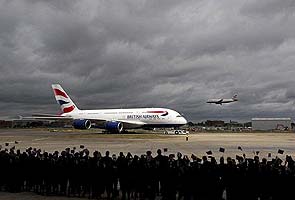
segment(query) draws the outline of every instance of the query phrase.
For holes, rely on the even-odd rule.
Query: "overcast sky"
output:
[[[51,88],[51,83],[60,83],[70,95],[80,109],[144,107],[166,107],[182,112],[190,121],[199,121],[210,119],[249,121],[253,117],[294,117],[295,113],[295,0],[193,0],[189,1],[169,0],[65,0],[23,0],[0,0],[0,117],[22,115],[33,113],[59,113],[59,107],[56,103]],[[239,101],[228,105],[214,105],[206,104],[207,98],[229,98],[238,93]]]

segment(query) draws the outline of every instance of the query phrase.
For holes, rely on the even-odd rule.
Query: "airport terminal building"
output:
[[[291,118],[252,118],[252,130],[261,131],[278,130],[291,130],[291,122],[292,122]]]

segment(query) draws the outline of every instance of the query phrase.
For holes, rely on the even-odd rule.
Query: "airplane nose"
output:
[[[187,120],[183,117],[182,116],[182,120],[181,120],[183,124],[187,124]]]

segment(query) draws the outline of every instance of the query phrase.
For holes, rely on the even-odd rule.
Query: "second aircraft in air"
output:
[[[226,103],[230,103],[238,101],[237,96],[237,94],[235,94],[232,98],[228,99],[221,99],[223,98],[216,99],[212,99],[206,100],[208,101],[206,102],[211,104],[212,103],[221,105]]]

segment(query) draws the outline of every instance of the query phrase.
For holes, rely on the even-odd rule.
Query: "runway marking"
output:
[[[47,137],[43,138],[34,139],[31,141],[40,141],[45,140],[50,138],[51,137]]]

